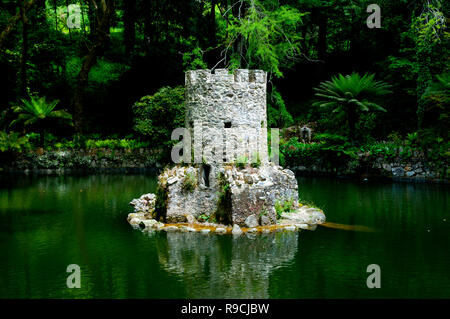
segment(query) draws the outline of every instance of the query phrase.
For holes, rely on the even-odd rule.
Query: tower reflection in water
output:
[[[167,232],[152,232],[148,234],[155,239],[160,264],[166,271],[179,277],[186,286],[188,298],[269,298],[269,276],[276,269],[288,264],[293,260],[298,244],[299,232],[280,232],[268,234],[252,234],[242,235],[238,237],[209,234]]]

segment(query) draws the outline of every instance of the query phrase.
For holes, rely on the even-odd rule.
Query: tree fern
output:
[[[390,93],[390,85],[383,82],[374,80],[374,74],[366,74],[361,77],[357,72],[350,75],[345,76],[341,74],[332,77],[331,80],[320,83],[319,87],[315,88],[317,100],[313,105],[335,113],[345,112],[347,116],[347,120],[349,127],[349,137],[353,140],[354,136],[354,132],[358,111],[362,112],[377,111],[387,111],[381,106],[371,100],[376,97]]]
[[[58,100],[47,102],[45,97],[39,97],[31,94],[29,100],[21,99],[21,104],[13,107],[13,112],[18,114],[17,118],[10,123],[10,127],[20,124],[24,126],[29,126],[34,124],[38,124],[40,125],[39,129],[41,134],[41,144],[43,145],[44,141],[45,127],[43,126],[45,122],[51,119],[57,120],[69,125],[73,125],[72,120],[72,115],[64,110],[54,110],[59,102]]]

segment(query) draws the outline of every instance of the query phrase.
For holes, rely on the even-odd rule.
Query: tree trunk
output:
[[[40,133],[40,140],[39,142],[40,146],[44,148],[45,147],[44,143],[45,145],[45,131],[43,128]]]
[[[94,1],[88,1],[88,9],[89,29],[89,35],[91,39],[95,38],[95,36],[97,28],[97,17],[95,8],[93,4],[91,3]]]
[[[98,27],[94,44],[88,51],[88,53],[84,56],[80,72],[79,72],[73,99],[73,106],[74,114],[73,114],[75,133],[80,136],[83,132],[83,127],[84,123],[83,118],[83,106],[85,89],[88,83],[89,75],[90,71],[108,38],[109,38],[110,24],[111,17],[114,9],[114,0],[101,0],[97,5],[97,12],[96,16],[101,18],[98,22]]]
[[[327,21],[328,19],[326,13],[324,9],[321,10],[323,11],[318,10],[318,25],[319,29],[318,34],[318,41],[317,45],[318,59],[323,60],[325,59],[326,53],[327,43],[326,45],[327,25]]]
[[[144,25],[144,41],[146,45],[146,46],[148,50],[153,43],[154,37],[155,32],[154,27],[152,24],[153,20],[152,19],[152,3],[149,1],[143,1],[143,5]],[[158,2],[159,5],[159,1],[154,1]]]
[[[7,25],[0,35],[0,50],[1,50],[7,37],[9,34],[14,28],[18,21],[22,19],[23,14],[27,15],[26,14],[34,4],[37,0],[31,0],[27,2],[24,1],[24,4],[20,11],[10,18]]]
[[[352,104],[349,104],[347,108],[347,112],[349,129],[349,138],[352,143],[353,144],[355,140],[355,135],[356,115],[356,106]]]
[[[244,48],[244,43],[245,39],[244,38],[240,33],[237,37],[237,38],[233,44],[233,51],[237,56],[238,64],[240,68],[246,68],[246,66],[242,65],[242,59],[245,55]],[[235,18],[239,20],[241,20],[245,15],[246,8],[245,6],[245,2],[241,1],[243,2],[240,4],[235,5],[231,10]]]
[[[68,23],[70,15],[69,8],[69,4],[68,0],[66,0],[67,15],[66,20],[66,27],[68,28],[69,36],[70,41],[71,39],[71,29],[72,28],[68,27]]]
[[[54,0],[54,6],[55,22],[55,29],[57,32],[58,28],[58,24],[57,9],[57,0]]]
[[[211,8],[209,20],[209,43],[211,47],[214,47],[216,44],[216,26],[215,13],[215,9],[217,1],[215,0],[211,0]]]
[[[135,40],[135,16],[136,0],[125,0],[124,3],[124,14],[123,18],[124,26],[124,39],[125,51],[127,56],[131,55],[134,50]]]
[[[19,70],[20,78],[20,94],[23,96],[27,95],[26,94],[27,82],[26,70],[26,66],[28,49],[28,18],[27,20],[25,9],[26,3],[24,0],[24,4],[21,9],[22,27],[22,46],[20,62],[20,72]]]
[[[83,31],[84,38],[85,37],[87,37],[86,32],[85,13],[84,15],[84,1],[82,0],[80,0],[81,16],[81,24]]]

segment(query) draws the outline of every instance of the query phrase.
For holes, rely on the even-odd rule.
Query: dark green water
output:
[[[372,233],[346,231],[319,227],[315,232],[285,233],[254,238],[213,235],[161,233],[146,234],[129,226],[125,218],[132,208],[127,204],[131,199],[155,190],[156,180],[154,176],[138,175],[96,175],[81,177],[1,177],[0,182],[0,298],[164,298],[228,297],[291,298],[450,298],[450,212],[447,197],[449,190],[447,186],[416,184],[377,184],[319,178],[299,179],[300,197],[314,202],[325,210],[329,222],[368,226],[377,229]],[[66,285],[66,266],[77,263],[81,268],[81,289],[69,289]],[[368,289],[366,285],[366,269],[369,264],[378,264],[381,268],[381,289]]]

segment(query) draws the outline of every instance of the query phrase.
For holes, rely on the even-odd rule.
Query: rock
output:
[[[201,228],[200,233],[206,234],[210,233],[211,230],[206,228],[202,229]]]
[[[244,180],[247,184],[251,184],[253,183],[253,179],[251,175],[249,174],[245,174],[244,176]]]
[[[195,232],[198,231],[194,228],[186,226],[182,226],[182,230],[188,232]]]
[[[413,171],[407,171],[406,174],[407,177],[411,177],[415,175],[415,172]]]
[[[259,178],[257,174],[251,174],[252,183],[255,184],[259,181]]]
[[[156,202],[156,195],[151,193],[149,193],[143,195],[137,199],[133,199],[130,203],[130,205],[134,207],[134,212],[137,213],[153,213]]]
[[[186,214],[186,219],[187,223],[192,224],[198,223],[197,222],[197,221],[195,217],[191,214]]]
[[[158,229],[156,230],[160,230],[165,227],[164,223],[160,222],[156,223],[158,224],[155,224],[154,228]]]
[[[255,227],[258,226],[258,221],[257,217],[253,214],[251,215],[249,215],[245,220],[245,225],[249,228]]]
[[[177,231],[180,229],[176,226],[170,225],[172,226],[167,226],[162,228],[162,230],[169,231]]]
[[[167,183],[169,186],[175,184],[178,180],[179,179],[175,176],[170,178],[168,180],[167,178]]]
[[[153,219],[148,219],[150,220],[142,220],[140,223],[141,228],[143,225],[143,228],[147,228],[147,227],[151,228],[155,226],[157,223],[158,225],[158,221],[157,221]]]
[[[239,226],[240,225],[234,224],[232,230],[232,234],[235,235],[241,235],[243,232]]]
[[[215,229],[215,232],[218,233],[226,233],[226,229],[222,227],[219,227]]]
[[[288,226],[284,227],[284,230],[289,231],[295,231],[296,229],[297,228],[293,225]]]
[[[307,230],[309,230],[314,231],[317,227],[317,225],[300,224],[296,224],[295,226],[300,229]]]
[[[294,223],[311,225],[320,224],[324,223],[326,219],[324,214],[321,210],[313,208],[306,208],[304,206],[291,213],[281,213],[282,220],[283,219],[294,222]]]
[[[404,169],[401,167],[394,167],[396,168],[392,168],[392,175],[395,177],[403,177],[404,175]]]
[[[273,186],[275,184],[273,183],[272,182],[268,180],[263,180],[265,181],[261,181],[256,184],[259,187],[264,188],[268,188]]]
[[[260,222],[261,226],[266,226],[271,225],[271,222],[268,216],[264,215],[263,214],[260,218]]]
[[[145,218],[145,214],[143,213],[132,213],[128,214],[127,220],[130,222],[133,218],[136,218],[141,220]]]
[[[247,231],[247,233],[255,233],[259,230],[256,228],[249,228]]]
[[[136,226],[140,224],[141,220],[142,219],[137,218],[133,218],[128,222],[132,225],[136,225]]]

